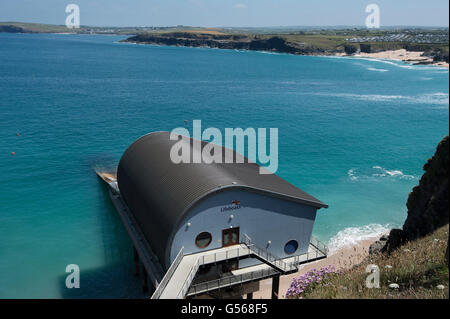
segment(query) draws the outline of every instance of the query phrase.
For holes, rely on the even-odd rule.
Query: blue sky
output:
[[[380,6],[381,26],[406,25],[429,26],[449,26],[449,0],[443,0],[295,0],[0,0],[0,21],[15,21],[58,24],[63,24],[66,18],[65,7],[71,3],[80,5],[81,25],[110,26],[163,26],[180,25],[203,26],[209,27],[218,26],[247,26],[251,27],[272,26],[308,26],[363,25],[366,17],[365,8],[367,4],[375,3]]]

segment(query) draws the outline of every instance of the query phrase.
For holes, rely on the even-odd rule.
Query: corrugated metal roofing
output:
[[[244,158],[244,163],[214,163],[210,164],[200,163],[188,163],[174,164],[170,158],[170,150],[177,141],[170,140],[170,132],[156,132],[141,137],[126,150],[119,163],[117,175],[120,192],[131,211],[139,222],[144,233],[163,263],[166,256],[166,248],[171,235],[176,230],[191,206],[210,194],[230,188],[238,188],[261,193],[320,208],[328,206],[274,174],[259,174],[260,166]],[[193,146],[193,139],[183,137],[183,143],[188,143],[192,154],[201,151]],[[243,157],[232,150],[233,158]],[[222,158],[225,158],[225,148],[222,148]],[[202,148],[207,142],[201,142]]]

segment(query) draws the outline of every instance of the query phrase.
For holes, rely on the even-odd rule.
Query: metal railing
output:
[[[244,234],[243,239],[243,243],[258,256],[274,266],[284,272],[292,271],[294,267],[295,269],[295,264],[293,263],[286,263],[269,252],[265,249],[261,248],[257,246],[253,243],[248,235]]]
[[[314,249],[312,251],[308,250],[306,253],[299,255],[295,256],[294,261],[289,264],[296,267],[300,264],[327,257],[328,253],[328,247],[317,239],[315,237],[311,236],[310,242],[310,246],[313,246]]]
[[[326,256],[328,255],[329,251],[328,247],[313,236],[311,236],[310,243],[312,245],[322,253]]]
[[[184,247],[182,247],[178,253],[176,257],[166,273],[153,294],[150,299],[159,299],[167,284],[180,263],[184,256],[183,251],[184,251]]]
[[[268,269],[257,270],[249,273],[245,273],[235,276],[233,275],[212,280],[192,285],[189,290],[189,295],[193,295],[225,287],[228,287],[233,285],[269,277],[280,273],[278,271],[272,268],[266,268]]]
[[[197,259],[195,263],[191,268],[190,272],[185,280],[181,289],[177,296],[177,299],[181,299],[185,297],[196,274],[200,266],[234,258],[239,258],[244,256],[248,256],[251,252],[249,250],[239,245],[239,246],[232,250],[228,250],[219,252],[215,252],[208,254],[203,255]]]
[[[202,265],[213,263],[229,259],[238,258],[252,254],[248,248],[249,247],[247,247],[240,244],[233,249],[227,249],[223,251],[220,251],[208,253],[201,256],[200,258],[202,261]]]
[[[284,272],[293,271],[297,269],[299,264],[312,260],[326,257],[328,253],[328,247],[311,235],[310,245],[315,248],[313,252],[308,251],[307,253],[301,255],[295,256],[294,261],[287,263],[271,254],[267,250],[257,247],[245,233],[241,242],[246,246],[239,245],[235,249],[216,252],[203,255],[196,260],[183,284],[181,289],[177,296],[177,299],[182,299],[188,294],[195,294],[228,286],[244,282],[272,276],[279,273],[278,268]],[[270,268],[251,272],[235,276],[233,275],[209,281],[191,285],[195,277],[200,266],[230,259],[244,257],[252,254],[257,255],[278,269]]]

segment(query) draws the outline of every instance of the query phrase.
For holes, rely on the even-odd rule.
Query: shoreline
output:
[[[161,46],[176,47],[199,48],[203,48],[240,51],[251,51],[265,53],[286,54],[296,56],[328,57],[337,57],[356,58],[392,61],[400,61],[406,64],[416,66],[434,66],[449,69],[449,63],[444,61],[435,62],[432,58],[423,56],[424,52],[422,51],[408,51],[405,49],[391,50],[387,50],[374,53],[369,53],[361,52],[357,54],[347,54],[343,52],[329,52],[329,54],[323,54],[323,52],[299,54],[299,53],[286,52],[263,50],[256,50],[241,48],[228,48],[216,47],[205,45],[194,46],[174,44],[158,43],[139,41],[131,41],[127,38],[116,42],[138,45],[146,45]],[[87,33],[65,32],[49,32],[46,34],[65,35],[75,35],[79,34],[84,35],[94,35],[117,36],[129,36],[129,35],[114,33]],[[45,34],[45,32],[35,34]]]
[[[293,274],[284,276],[280,276],[279,293],[279,299],[285,299],[285,295],[294,277],[298,277],[313,269],[319,269],[326,266],[333,265],[338,270],[345,270],[361,263],[365,258],[369,256],[369,247],[382,236],[379,235],[363,240],[362,240],[351,246],[344,247],[330,254],[327,258],[303,265],[299,265],[299,271]],[[267,279],[260,282],[260,290],[253,293],[253,299],[271,299],[272,279]]]
[[[227,48],[214,47],[206,45],[198,46],[190,46],[174,44],[172,45],[161,43],[155,43],[132,41],[122,40],[118,43],[123,43],[137,45],[149,45],[163,47],[161,46],[174,47],[199,48],[223,50],[242,51],[278,54],[283,55],[301,56],[322,57],[334,57],[355,58],[394,61],[399,61],[409,65],[418,66],[432,66],[444,68],[449,68],[449,63],[442,61],[438,62],[434,62],[433,59],[425,56],[423,51],[408,51],[405,49],[380,51],[375,53],[367,53],[361,52],[358,54],[349,55],[341,52],[337,53],[323,54],[319,53],[315,54],[300,54],[287,52],[271,51],[259,50]]]
[[[449,63],[441,61],[442,62],[436,62],[430,57],[423,56],[424,52],[422,51],[408,51],[405,49],[400,49],[398,50],[388,50],[375,53],[367,53],[361,52],[358,54],[352,55],[356,58],[364,58],[375,59],[388,60],[401,61],[407,64],[415,65],[434,66],[440,67],[449,68]],[[340,56],[349,56],[347,55],[337,55]]]

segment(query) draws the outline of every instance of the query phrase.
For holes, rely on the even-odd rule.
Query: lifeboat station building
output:
[[[317,210],[328,206],[274,174],[260,174],[260,166],[246,159],[243,163],[173,163],[169,155],[173,145],[180,141],[170,140],[170,132],[154,132],[139,138],[124,152],[117,169],[117,173],[97,173],[108,184],[110,196],[134,244],[136,273],[142,264],[143,286],[146,290],[148,279],[153,284],[152,299],[192,298],[199,297],[227,298],[240,297],[245,294],[251,299],[253,292],[259,290],[259,281],[272,278],[272,297],[277,299],[280,276],[297,272],[299,265],[327,257],[328,248],[313,237],[312,233]],[[201,152],[189,137],[179,137],[190,146],[191,153]],[[233,157],[241,156],[233,151]]]

